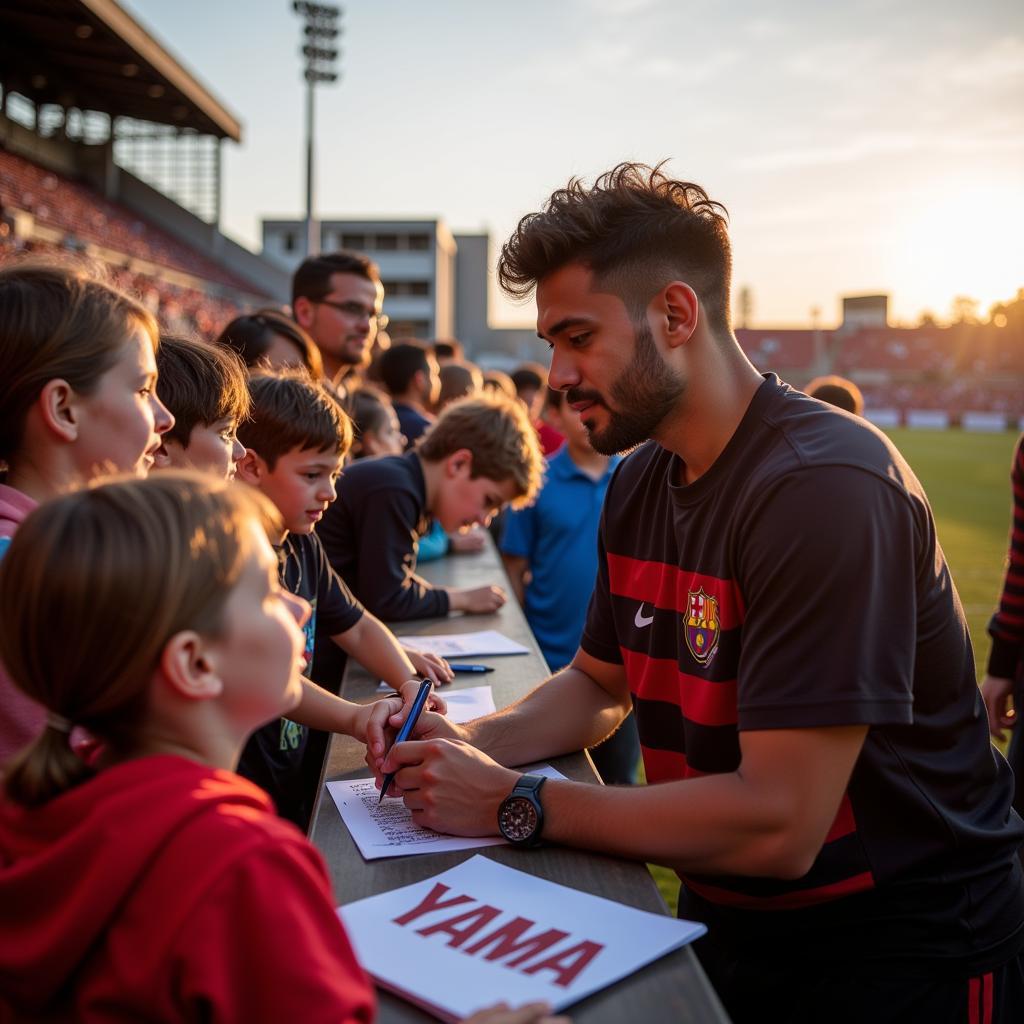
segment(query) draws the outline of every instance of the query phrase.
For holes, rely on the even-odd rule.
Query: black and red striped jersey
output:
[[[1024,435],[1018,441],[1014,454],[1011,478],[1013,496],[1011,529],[1007,565],[998,609],[992,617],[988,629],[992,642],[988,666],[988,675],[1013,679],[1024,674]]]
[[[599,573],[581,646],[591,657],[624,665],[632,694],[649,784],[738,769],[741,731],[862,724],[870,729],[829,835],[811,870],[799,880],[708,876],[682,878],[691,890],[717,905],[747,910],[787,910],[835,904],[868,906],[856,896],[894,887],[922,893],[912,904],[951,919],[945,949],[997,943],[1024,923],[1017,851],[1024,825],[1010,809],[1012,781],[1008,766],[990,745],[965,618],[938,540],[928,500],[909,467],[888,439],[868,423],[809,398],[768,375],[723,453],[706,473],[687,486],[680,458],[651,441],[623,461],[609,487],[601,524]]]

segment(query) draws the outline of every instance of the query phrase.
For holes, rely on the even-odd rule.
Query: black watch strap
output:
[[[545,776],[533,774],[522,774],[514,787],[511,795],[518,795],[531,796],[539,800],[539,792],[541,787],[546,780]]]

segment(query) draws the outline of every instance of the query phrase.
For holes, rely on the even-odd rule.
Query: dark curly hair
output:
[[[698,185],[668,178],[664,161],[655,166],[625,162],[600,176],[589,189],[578,177],[552,194],[540,212],[526,214],[502,249],[497,268],[499,283],[509,295],[524,298],[542,278],[570,263],[582,263],[593,272],[597,287],[620,295],[635,319],[639,319],[653,295],[675,278],[685,281],[696,293],[712,328],[727,331],[730,325],[729,298],[731,275],[731,249],[727,231],[727,210]]]

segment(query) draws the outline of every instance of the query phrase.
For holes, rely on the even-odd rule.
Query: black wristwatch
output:
[[[519,779],[509,796],[504,799],[499,808],[498,815],[498,825],[502,836],[514,845],[527,847],[537,845],[541,839],[544,818],[539,796],[540,789],[545,781],[545,776],[524,774]]]

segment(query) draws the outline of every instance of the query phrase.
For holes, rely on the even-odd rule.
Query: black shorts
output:
[[[833,947],[825,935],[817,949],[799,952],[786,942],[739,943],[743,954],[737,955],[737,946],[716,940],[715,927],[709,922],[709,933],[694,943],[694,950],[734,1024],[926,1024],[1022,1024],[1024,1020],[1024,950],[984,974],[958,969],[955,963],[918,963],[903,966],[895,962],[862,958],[855,949]],[[684,896],[680,902],[680,916],[687,917]]]

